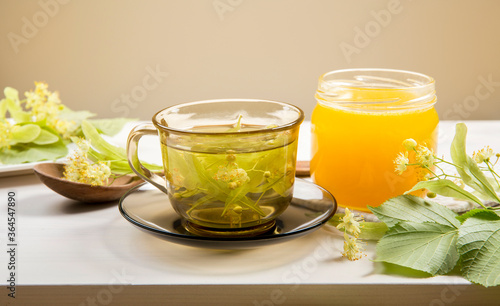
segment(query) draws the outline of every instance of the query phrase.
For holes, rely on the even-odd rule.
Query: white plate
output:
[[[33,173],[33,169],[34,165],[38,164],[43,162],[34,162],[32,163],[19,164],[9,165],[0,165],[0,177],[4,177],[11,176],[28,174]]]

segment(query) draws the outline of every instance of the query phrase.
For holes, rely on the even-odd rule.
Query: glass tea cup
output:
[[[204,236],[254,236],[274,229],[276,217],[286,210],[292,198],[295,172],[299,128],[305,116],[301,109],[286,103],[264,100],[238,99],[223,99],[194,102],[171,106],[156,113],[152,118],[153,124],[142,124],[133,129],[128,137],[127,150],[129,163],[135,173],[168,195],[171,205],[182,218],[185,228],[191,233]],[[145,135],[158,135],[160,140],[165,177],[161,177],[144,167],[138,159],[138,140]]]

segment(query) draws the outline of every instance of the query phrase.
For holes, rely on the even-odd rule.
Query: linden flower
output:
[[[10,147],[11,136],[13,125],[9,122],[5,120],[1,120],[3,121],[0,121],[0,151],[5,148],[9,149]]]
[[[49,94],[48,88],[48,84],[44,82],[35,82],[35,93],[40,96],[45,96]]]
[[[429,168],[433,166],[435,158],[432,150],[422,145],[419,145],[416,150],[417,151],[416,158],[417,161],[422,167]]]
[[[355,237],[351,238],[345,232],[344,234],[344,250],[342,253],[343,257],[344,256],[349,260],[353,261],[358,260],[365,255],[363,252],[363,248],[358,244],[359,240]]]
[[[428,172],[427,169],[422,168],[418,168],[414,171],[416,171],[417,179],[419,181],[427,181],[432,177],[431,173]]]
[[[417,144],[417,142],[413,139],[410,138],[403,141],[403,145],[407,151],[411,151],[416,148]]]
[[[397,157],[394,161],[395,168],[395,172],[399,175],[406,171],[407,167],[408,163],[409,165],[408,152],[403,153],[401,152],[400,152]]]
[[[47,83],[35,82],[36,87],[34,92],[32,91],[24,93],[27,99],[26,104],[27,108],[31,109],[31,112],[36,119],[38,121],[46,119],[50,121],[57,117],[62,109],[62,105],[60,104],[60,100],[57,92],[52,93],[47,90],[48,86]]]
[[[478,151],[473,153],[473,158],[478,164],[484,162],[488,162],[490,158],[494,156],[495,154],[493,150],[488,146],[487,146],[482,149]]]
[[[185,178],[180,172],[178,168],[174,168],[172,172],[169,171],[168,176],[169,174],[169,178],[171,181],[173,186],[174,186],[177,188],[181,188],[184,186],[185,182]]]
[[[65,138],[69,139],[70,137],[78,127],[76,123],[72,121],[68,121],[60,119],[58,117],[60,113],[64,108],[57,92],[52,92],[48,91],[48,84],[41,82],[35,82],[36,87],[34,91],[25,92],[26,100],[26,107],[30,109],[31,113],[35,118],[38,121],[46,120],[47,125],[53,128]]]
[[[250,180],[247,173],[244,169],[238,167],[237,163],[232,162],[225,166],[219,166],[218,172],[213,176],[214,180],[223,182],[227,183],[228,188],[233,189],[239,187]]]
[[[102,186],[107,182],[111,174],[111,171],[108,165],[104,162],[92,163],[88,160],[87,155],[90,148],[90,144],[87,140],[81,139],[76,139],[75,141],[78,147],[74,154],[68,158],[68,160],[64,166],[64,178],[70,181],[87,184],[94,186]]]
[[[463,189],[465,188],[465,185],[462,179],[454,179],[453,182],[458,186]]]
[[[359,223],[363,218],[359,216],[355,216],[348,208],[346,208],[344,217],[343,217],[341,222],[337,225],[337,229],[342,230],[342,229],[356,237],[358,237],[361,231],[361,227]]]
[[[51,126],[59,133],[60,133],[63,138],[68,139],[73,135],[78,126],[75,121],[67,121],[58,119],[54,119],[52,122]]]

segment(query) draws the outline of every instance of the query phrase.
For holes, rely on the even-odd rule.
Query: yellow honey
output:
[[[331,192],[341,206],[367,211],[367,205],[378,206],[390,198],[397,196],[412,188],[417,183],[419,174],[411,167],[401,177],[395,173],[393,161],[399,152],[405,151],[401,143],[408,138],[412,138],[419,143],[424,143],[436,151],[438,116],[433,106],[436,101],[433,79],[424,75],[405,71],[373,69],[333,71],[322,76],[316,96],[318,103],[312,114],[312,149],[311,174],[314,182]]]

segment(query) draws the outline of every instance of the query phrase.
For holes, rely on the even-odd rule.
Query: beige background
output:
[[[12,86],[23,91],[32,88],[34,79],[48,81],[50,89],[59,90],[64,103],[74,109],[88,109],[104,117],[128,116],[149,119],[156,110],[179,102],[216,98],[264,98],[290,102],[304,109],[309,117],[315,103],[313,96],[318,76],[330,70],[354,67],[379,67],[412,70],[431,75],[437,80],[438,102],[437,108],[442,119],[500,119],[500,0],[428,0],[422,1],[400,0],[359,0],[355,1],[321,0],[147,0],[135,1],[69,0],[14,1],[0,0],[0,87]]]

